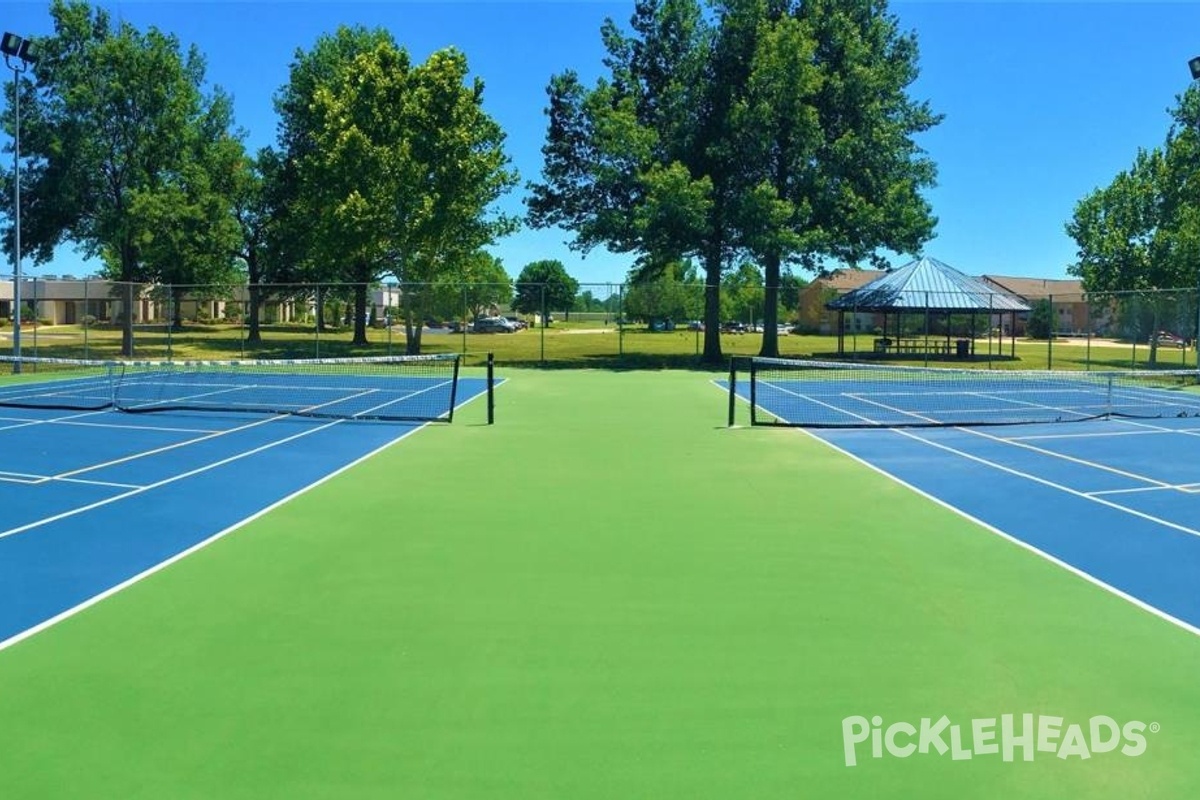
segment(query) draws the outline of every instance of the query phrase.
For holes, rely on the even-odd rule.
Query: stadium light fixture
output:
[[[20,358],[21,354],[21,192],[20,165],[20,76],[31,68],[38,58],[37,46],[33,41],[6,31],[0,41],[0,48],[6,65],[13,73],[14,123],[14,180],[13,217],[14,223],[13,286],[13,371],[18,374],[21,370]]]

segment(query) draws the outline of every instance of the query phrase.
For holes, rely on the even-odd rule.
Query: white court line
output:
[[[921,489],[903,479],[839,446],[810,430],[798,429],[801,433],[846,456],[869,469],[887,478],[966,520],[1100,588],[1163,620],[1192,634],[1200,636],[1200,628],[1132,595],[1073,565],[1011,534],[972,515],[964,510]],[[905,429],[893,428],[887,431],[954,454],[967,459],[1063,492],[1181,532],[1200,537],[1199,531],[1096,497],[1092,497],[1048,480],[933,442]]]
[[[972,515],[964,510],[923,490],[878,466],[807,430],[801,432],[873,471],[891,480],[943,508],[997,536],[1047,561],[1097,587],[1191,634],[1200,636],[1200,628],[1110,584],[1103,580],[1011,534]],[[1119,510],[1199,536],[1200,532],[1189,529],[1136,512],[1119,505],[1105,502],[1097,498],[1087,498]],[[1026,475],[963,453],[957,453],[965,457],[1029,479],[1074,494],[1078,493],[1065,487],[1060,487],[1031,475]],[[893,429],[892,432],[938,447],[935,443],[902,429]]]
[[[74,476],[174,450],[183,447],[218,438],[227,434],[240,432],[279,420],[281,416],[271,416],[231,428],[207,432],[203,435],[104,462],[63,472],[47,478],[47,480],[63,480]],[[330,401],[325,403],[304,408],[300,413],[314,410],[340,401]],[[0,539],[5,535],[0,532]],[[212,393],[206,393],[199,396],[204,396]]]
[[[446,380],[437,384],[414,391],[397,398],[384,402],[353,415],[355,417],[364,416],[391,405],[402,402],[423,393],[444,387],[452,382],[450,380]],[[372,391],[381,391],[376,389],[371,390]]]
[[[1159,435],[1183,432],[1184,429],[1162,429],[1160,430],[1135,430],[1105,431],[1078,433],[1054,433],[1025,435],[1002,437],[1007,441],[1050,440],[1080,438],[1086,439],[1093,438],[1105,438],[1123,436]],[[1117,418],[1111,421],[1128,422],[1127,420]]]
[[[1156,486],[1137,487],[1129,488],[1105,490],[1099,490],[1086,493],[1090,496],[1100,496],[1154,492],[1168,490],[1173,490],[1188,493],[1195,493],[1200,492],[1200,484],[1192,483],[1186,484],[1176,484],[1162,487]]]
[[[812,396],[797,392],[769,382],[766,384],[779,391],[825,407],[843,415],[847,415],[868,423],[873,426],[880,426],[883,424],[878,421],[819,400]],[[762,411],[770,416],[775,417],[780,416],[761,406],[756,404]],[[848,397],[855,397],[851,394],[847,394]]]
[[[216,431],[209,432],[203,435],[103,462],[59,473],[49,477],[45,480],[62,480],[75,476],[166,452],[187,446],[218,438],[232,433],[236,433],[276,421],[281,417],[273,416],[246,424]]]
[[[182,473],[179,473],[151,484],[141,486],[133,490],[82,506],[77,507],[36,521],[5,530],[0,530],[0,540],[59,520],[67,518],[149,491],[239,460],[325,429],[345,420],[336,420],[259,446]]]
[[[1148,484],[1158,488],[1172,488],[1173,484],[1155,479],[1105,464],[1087,460],[1039,447],[1016,439],[999,437],[977,429],[961,426],[954,426],[955,430],[992,441],[1023,449],[1078,465]],[[888,407],[882,403],[866,400],[883,408],[900,413],[908,414],[931,422],[936,421],[914,413]],[[1080,492],[1081,496],[1088,496],[1088,493]]]
[[[110,412],[112,409],[101,409],[103,410],[85,411],[51,419],[42,419],[22,420],[16,423],[8,425],[0,425],[0,433],[10,430],[14,430],[41,425],[46,425],[62,423],[66,421],[92,416],[102,415]]]
[[[427,422],[407,429],[403,434],[307,485],[171,557],[156,564],[116,585],[81,602],[40,623],[0,641],[0,651],[7,649],[87,609],[159,572],[221,539],[297,497],[304,494],[372,457],[400,441],[433,424]],[[480,397],[486,396],[485,392],[474,396],[459,404],[455,410],[462,408]],[[310,431],[323,430],[347,420],[335,420]],[[497,381],[496,386],[502,385],[507,381]],[[262,448],[274,446],[277,442]]]
[[[134,489],[141,488],[141,485],[97,480],[69,478],[58,478],[50,476],[5,472],[0,472],[0,482],[28,485],[40,485],[51,482],[60,482],[84,485],[91,485],[123,489]]]

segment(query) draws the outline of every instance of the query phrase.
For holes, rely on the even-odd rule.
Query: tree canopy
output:
[[[218,89],[204,94],[205,61],[194,47],[185,51],[176,36],[151,28],[143,33],[124,21],[115,25],[107,11],[78,0],[53,0],[50,9],[55,34],[38,41],[43,52],[33,71],[37,87],[25,97],[22,122],[23,194],[23,245],[39,264],[49,261],[57,244],[70,240],[87,255],[102,258],[111,277],[124,282],[168,282],[174,280],[207,280],[231,269],[236,231],[232,225],[230,202],[218,174],[236,159],[241,146],[233,133],[230,100]],[[125,287],[123,354],[132,355],[132,287]]]
[[[503,151],[504,132],[482,109],[483,82],[466,83],[468,69],[465,57],[453,48],[436,52],[419,66],[385,32],[342,28],[332,37],[323,37],[311,52],[297,55],[289,86],[280,94],[278,106],[285,119],[279,140],[293,166],[292,216],[307,223],[305,258],[324,267],[318,273],[323,280],[347,282],[355,285],[354,343],[364,345],[367,287],[389,273],[409,288],[404,299],[410,353],[420,351],[420,324],[434,298],[416,287],[432,285],[442,274],[454,274],[454,264],[514,227],[514,221],[488,209],[517,179]]]
[[[568,311],[574,307],[576,295],[579,287],[578,282],[568,274],[564,265],[559,260],[541,260],[525,265],[515,283],[516,296],[512,304],[514,309],[523,313],[540,314],[544,325],[548,324],[548,312],[557,309]]]
[[[696,0],[638,0],[627,33],[609,19],[602,28],[608,74],[589,88],[569,69],[550,80],[542,181],[532,185],[528,216],[533,225],[565,227],[574,234],[574,246],[584,250],[600,245],[635,254],[648,275],[690,255],[699,259],[705,272],[705,359],[719,360],[720,285],[723,273],[748,254],[764,261],[769,329],[763,348],[776,349],[773,333],[782,264],[792,261],[811,267],[824,258],[870,259],[879,248],[913,253],[931,234],[934,221],[919,191],[934,182],[934,167],[911,138],[939,121],[926,104],[911,101],[905,92],[917,74],[916,37],[902,34],[883,2],[862,3],[855,0],[715,0],[704,7]]]

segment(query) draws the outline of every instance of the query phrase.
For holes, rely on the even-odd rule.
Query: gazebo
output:
[[[826,304],[826,308],[838,312],[838,355],[845,355],[846,313],[882,315],[882,324],[875,333],[872,351],[880,355],[951,355],[964,358],[974,355],[977,316],[986,314],[990,353],[991,319],[1011,315],[1008,327],[1012,337],[1010,356],[1015,356],[1015,318],[1018,313],[1030,311],[1030,307],[1018,297],[1003,292],[977,278],[971,277],[936,259],[923,257],[890,272],[881,277]],[[944,330],[934,333],[934,321],[945,319]],[[951,319],[954,315],[959,315],[957,336]],[[969,325],[960,318],[969,314]],[[998,351],[1003,352],[1002,332]]]

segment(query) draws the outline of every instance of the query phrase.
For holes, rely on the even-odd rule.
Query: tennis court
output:
[[[0,649],[129,582],[159,568],[431,422],[450,420],[455,406],[489,390],[490,378],[458,378],[459,359],[390,359],[278,362],[113,363],[25,359],[23,372],[0,387],[0,450],[8,454],[0,477]]]
[[[354,464],[215,542],[0,653],[0,796],[22,798],[527,798],[996,798],[1185,796],[1197,779],[1200,638],[1000,538],[802,432],[725,426],[712,376],[683,370],[507,370],[498,425],[482,425],[481,397],[450,425],[424,431]],[[946,714],[957,726],[1006,713],[1052,715],[1085,725],[1096,714],[1162,726],[1141,757],[1099,752],[1086,761],[1038,751],[1032,761],[981,755],[967,762],[935,753],[874,759],[867,741],[854,768],[846,766],[842,722],[853,715],[914,722]],[[203,413],[105,414],[104,421],[188,428]],[[210,507],[254,488],[193,482]],[[286,416],[261,426],[305,432],[332,420]],[[244,483],[302,466],[297,458],[239,476]],[[342,434],[402,424],[338,422]],[[829,431],[833,435],[903,438],[893,431]],[[1090,423],[1029,428],[1083,432]]]
[[[1149,610],[1200,634],[1200,462],[1194,455],[1200,433],[1200,398],[1195,371],[1113,372],[1013,372],[841,364],[757,359],[745,396],[752,398],[754,423],[807,427],[828,444],[1048,557]]]

